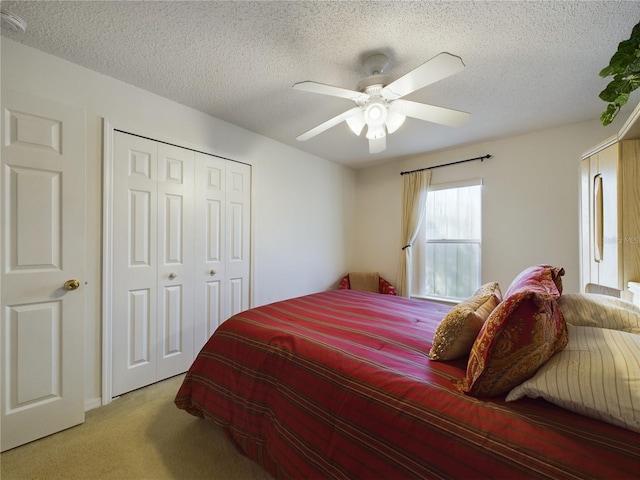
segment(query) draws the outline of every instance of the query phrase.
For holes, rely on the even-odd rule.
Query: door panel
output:
[[[2,192],[2,236],[5,242],[2,252],[1,282],[2,290],[2,320],[0,354],[3,363],[1,389],[1,449],[5,450],[84,422],[84,250],[85,132],[84,113],[79,109],[12,92],[3,92]],[[72,279],[78,280],[78,286],[65,289],[65,282]]]
[[[226,205],[227,209],[226,228],[227,254],[226,263],[227,295],[229,299],[229,310],[225,319],[249,307],[250,239],[250,225],[251,169],[249,165],[233,162],[228,162],[226,176]]]
[[[60,203],[61,173],[12,167],[8,167],[10,187],[15,196],[10,204],[16,207],[10,210],[10,230],[15,237],[13,244],[12,255],[10,259],[11,272],[28,269],[60,269],[61,250],[61,227],[60,218],[62,207]]]
[[[11,378],[15,381],[12,391],[16,396],[10,400],[10,410],[17,410],[61,397],[61,381],[60,374],[62,370],[61,358],[62,340],[60,302],[49,302],[42,304],[15,306],[10,308],[10,320],[8,332],[14,357],[10,363],[15,369]]]
[[[157,267],[157,175],[157,146],[155,142],[116,131],[114,146],[114,165],[113,210],[114,214],[113,231],[113,317],[112,395],[116,396],[152,383],[156,382],[156,369]]]
[[[226,247],[225,226],[226,220],[225,197],[226,183],[225,179],[227,162],[223,159],[200,153],[196,153],[195,213],[197,220],[194,225],[196,258],[195,279],[195,348],[198,352],[221,322],[226,318],[227,304],[223,291],[224,280],[226,276],[225,253]]]
[[[195,152],[162,143],[158,143],[158,241],[159,257],[157,278],[159,295],[158,300],[158,334],[157,381],[182,373],[188,369],[194,358],[194,343],[193,334],[194,312],[193,299],[194,284],[193,217],[193,191]]]
[[[204,319],[206,330],[206,336],[202,339],[200,347],[201,348],[209,337],[213,334],[224,318],[222,309],[223,301],[221,293],[222,285],[220,280],[211,281],[205,282],[205,294],[204,298],[205,308],[205,315],[202,317],[196,317]]]
[[[151,335],[152,328],[151,323],[151,300],[150,289],[142,289],[144,290],[128,291],[128,312],[126,334],[128,350],[127,368],[130,368],[142,365],[150,365],[153,361],[153,357],[151,351],[151,346],[152,342]]]

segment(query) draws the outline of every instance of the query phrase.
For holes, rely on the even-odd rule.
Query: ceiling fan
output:
[[[344,121],[356,135],[360,135],[366,124],[367,128],[366,137],[369,141],[369,151],[373,154],[386,150],[386,135],[395,132],[403,123],[407,116],[430,122],[448,126],[460,126],[470,118],[470,113],[401,99],[405,96],[424,87],[463,70],[465,66],[460,57],[443,52],[398,79],[394,80],[388,76],[382,75],[388,64],[388,58],[383,54],[376,54],[364,59],[364,66],[371,75],[359,83],[356,91],[310,81],[295,83],[292,88],[299,90],[352,100],[357,106],[334,117],[296,137],[298,141],[305,141]]]

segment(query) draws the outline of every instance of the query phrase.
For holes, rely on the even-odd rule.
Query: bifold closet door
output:
[[[113,397],[187,370],[194,357],[193,203],[194,152],[116,131],[114,144],[113,233],[113,366]]]
[[[249,308],[250,238],[250,225],[251,169],[249,165],[228,161],[209,155],[197,153],[196,158],[196,206],[195,239],[196,263],[195,274],[196,282],[195,305],[196,327],[196,352],[200,349],[221,323],[232,315]]]

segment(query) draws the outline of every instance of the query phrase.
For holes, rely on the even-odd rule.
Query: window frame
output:
[[[426,246],[428,242],[426,235],[426,220],[422,218],[420,229],[413,248],[414,254],[412,260],[412,288],[411,297],[441,302],[451,304],[459,303],[460,299],[449,297],[443,297],[423,294],[425,288],[424,267],[426,252]],[[441,244],[445,243],[478,244],[480,249],[480,258],[478,268],[478,285],[481,285],[482,267],[483,219],[483,187],[480,191],[481,212],[480,239],[464,239],[460,238],[452,239],[439,239],[432,242]],[[464,180],[440,183],[430,185],[427,195],[431,192],[450,189],[477,186],[484,187],[483,177]]]

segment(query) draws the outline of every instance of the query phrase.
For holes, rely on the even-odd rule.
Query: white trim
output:
[[[250,240],[249,277],[249,308],[253,308],[255,305],[255,290],[254,286],[255,270],[255,254],[256,250],[255,245],[255,203],[254,199],[255,195],[255,165],[251,165],[250,204]]]
[[[423,301],[428,301],[445,305],[452,306],[452,307],[462,302],[462,300],[455,299],[444,297],[427,296],[419,295],[410,295],[410,299],[415,299]]]
[[[85,412],[98,408],[102,406],[101,398],[99,396],[95,398],[85,400],[84,408]]]
[[[435,191],[447,189],[460,188],[472,186],[483,186],[483,177],[477,178],[444,183],[429,184],[429,191]]]
[[[113,343],[112,328],[113,324],[112,313],[113,289],[113,246],[112,242],[113,222],[113,173],[114,163],[113,154],[114,132],[117,130],[200,152],[205,154],[248,165],[251,169],[250,209],[251,215],[250,250],[249,307],[254,306],[254,235],[253,231],[254,221],[254,182],[253,177],[254,165],[222,156],[211,148],[195,145],[129,125],[115,121],[111,121],[105,118],[103,124],[103,234],[102,238],[103,246],[102,325],[102,405],[108,405],[112,400],[112,355]],[[96,400],[91,400],[88,405],[94,405]]]
[[[102,405],[107,405],[111,402],[112,394],[112,305],[113,296],[112,292],[113,282],[113,247],[112,243],[113,217],[113,146],[115,125],[105,119],[103,125],[103,216],[103,267],[102,326]]]
[[[634,109],[621,128],[618,134],[621,140],[633,139],[640,138],[640,102]]]
[[[581,155],[581,161],[616,143],[620,140],[619,136],[615,135],[605,140],[596,146],[585,152]]]

